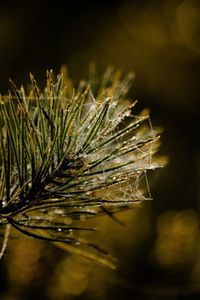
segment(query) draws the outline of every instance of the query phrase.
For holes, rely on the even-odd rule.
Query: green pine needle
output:
[[[71,219],[73,224],[77,219],[93,217],[105,213],[114,218],[113,213],[134,206],[139,202],[147,199],[140,188],[141,178],[147,175],[145,170],[159,168],[159,163],[151,157],[157,151],[159,138],[151,128],[149,124],[149,115],[133,115],[132,110],[136,102],[128,104],[125,98],[133,77],[131,73],[121,82],[118,73],[113,72],[112,68],[107,68],[99,85],[92,75],[88,83],[82,81],[77,89],[72,88],[71,83],[67,77],[61,74],[54,82],[52,71],[47,72],[47,85],[43,93],[40,93],[34,77],[30,75],[32,86],[30,93],[26,96],[23,88],[19,89],[10,80],[14,95],[10,95],[1,98],[0,114],[0,221],[1,225],[10,224],[21,232],[32,237],[56,243],[65,248],[64,243],[68,245],[68,250],[72,246],[84,245],[97,251],[103,258],[83,250],[79,253],[106,265],[112,266],[107,253],[94,244],[79,237],[78,232],[84,230],[94,230],[96,229],[73,225],[66,226],[65,221],[66,217]]]

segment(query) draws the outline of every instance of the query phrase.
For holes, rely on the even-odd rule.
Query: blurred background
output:
[[[140,99],[137,110],[147,107],[151,110],[151,120],[154,126],[163,127],[161,153],[169,157],[169,162],[166,167],[149,175],[149,182],[154,200],[143,204],[142,207],[120,214],[119,219],[125,222],[127,226],[122,226],[107,217],[98,220],[103,229],[97,240],[118,259],[118,267],[116,271],[105,269],[81,257],[69,254],[51,245],[22,237],[10,239],[5,257],[0,263],[0,300],[47,299],[81,299],[85,300],[96,299],[156,299],[162,297],[173,299],[191,297],[199,299],[200,293],[200,190],[199,186],[200,176],[200,101],[199,97],[200,59],[200,2],[196,0],[162,0],[135,1],[121,0],[95,1],[63,1],[49,2],[37,0],[33,1],[1,1],[0,8],[0,92],[5,95],[10,88],[8,79],[12,78],[18,86],[23,83],[25,87],[29,84],[29,72],[33,73],[40,87],[45,85],[45,70],[51,68],[57,73],[63,64],[67,64],[69,75],[75,84],[81,79],[88,77],[89,62],[95,62],[100,75],[109,64],[120,70],[125,74],[130,71],[135,71],[136,77],[129,95],[131,100]]]

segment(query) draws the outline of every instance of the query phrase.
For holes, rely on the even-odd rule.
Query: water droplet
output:
[[[130,116],[131,112],[130,110],[128,111],[126,111],[124,115],[125,116],[127,117]]]

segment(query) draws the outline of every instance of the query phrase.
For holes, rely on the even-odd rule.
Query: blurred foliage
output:
[[[198,0],[146,0],[137,1],[119,0],[91,2],[85,1],[78,5],[72,1],[66,4],[50,5],[45,1],[1,3],[0,18],[0,87],[1,93],[7,93],[9,76],[19,83],[28,82],[27,75],[31,70],[41,83],[44,77],[43,70],[52,68],[57,72],[62,64],[66,63],[74,82],[78,82],[83,76],[87,76],[88,65],[90,61],[95,61],[100,72],[111,64],[125,72],[132,70],[136,73],[135,83],[129,95],[131,99],[141,99],[137,109],[146,106],[151,109],[152,124],[164,127],[161,151],[170,158],[170,163],[166,168],[157,172],[150,181],[151,189],[154,200],[143,207],[118,216],[127,224],[125,230],[118,224],[106,217],[99,220],[108,230],[101,238],[119,261],[119,268],[114,272],[102,269],[79,257],[66,256],[65,252],[48,245],[29,240],[13,239],[1,265],[0,280],[1,300],[33,299],[37,298],[50,299],[55,295],[59,299],[137,299],[165,297],[172,299],[187,296],[199,297],[200,289],[200,238],[199,234],[200,166],[199,121],[200,116],[199,93],[200,59],[199,27],[200,17],[200,5]],[[11,272],[15,269],[23,275],[23,267],[16,261],[30,256],[29,254],[34,247],[38,263],[20,262],[29,267],[29,282],[25,283],[25,279]],[[27,250],[27,255],[15,254],[16,243],[22,253]]]

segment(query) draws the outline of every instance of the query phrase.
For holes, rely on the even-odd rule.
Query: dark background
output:
[[[10,88],[8,79],[12,78],[18,85],[22,84],[26,87],[29,83],[29,71],[34,74],[40,87],[45,86],[45,69],[52,69],[57,73],[63,64],[67,65],[69,74],[75,84],[82,78],[87,78],[89,63],[95,62],[99,75],[109,65],[120,68],[124,74],[130,71],[136,72],[136,78],[129,95],[132,100],[140,99],[137,109],[150,108],[152,124],[163,128],[162,141],[160,153],[169,157],[168,165],[154,176],[151,189],[154,201],[148,203],[136,219],[139,226],[147,221],[147,229],[141,229],[142,242],[138,237],[138,251],[133,251],[135,244],[129,244],[129,250],[115,246],[115,251],[121,262],[115,276],[119,280],[109,283],[105,280],[101,287],[104,293],[98,295],[98,289],[90,288],[90,284],[78,294],[63,293],[57,288],[57,299],[126,299],[134,297],[141,299],[148,297],[152,298],[167,295],[175,298],[189,295],[198,296],[200,279],[199,236],[199,219],[200,137],[199,133],[200,109],[199,96],[200,50],[199,26],[200,22],[200,2],[195,0],[135,1],[63,1],[49,2],[36,0],[23,2],[17,1],[2,1],[0,5],[0,93],[5,95]],[[52,299],[47,292],[49,285],[49,276],[47,281],[43,280],[43,285],[24,285],[11,281],[7,267],[12,268],[8,255],[2,264],[1,284],[2,299],[35,299],[43,294],[43,299]],[[170,210],[174,217],[168,217],[168,223],[175,220],[169,229],[173,232],[165,238],[171,240],[182,239],[177,253],[173,249],[174,260],[169,261],[167,252],[157,258],[153,253],[159,242],[159,235],[165,237],[162,228],[157,230],[159,218],[164,218]],[[184,231],[194,225],[191,215],[195,221],[196,231],[191,250],[187,250],[193,231],[186,236]],[[48,261],[48,255],[43,258],[47,260],[47,270],[54,270],[58,257],[57,251],[54,264]],[[128,230],[129,234],[134,235],[134,231]],[[54,250],[51,250],[49,256],[53,256]],[[95,286],[100,283],[96,279]],[[100,274],[105,275],[101,269]]]

